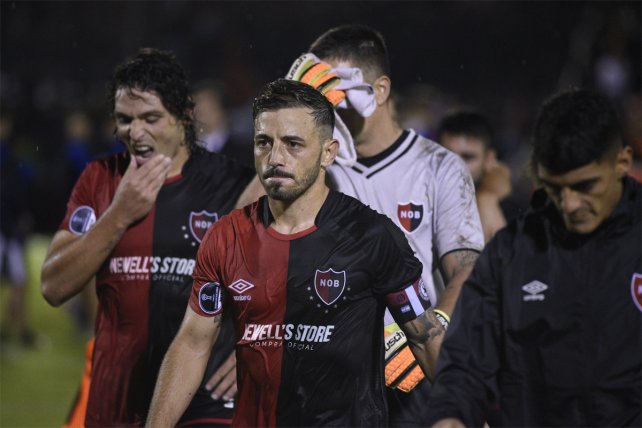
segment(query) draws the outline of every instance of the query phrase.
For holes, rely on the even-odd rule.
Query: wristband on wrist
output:
[[[438,321],[441,323],[444,328],[446,331],[448,327],[450,322],[450,318],[445,312],[438,309],[433,309],[433,312]]]

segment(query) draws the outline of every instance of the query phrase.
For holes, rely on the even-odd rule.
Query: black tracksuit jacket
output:
[[[429,403],[430,423],[445,417],[458,417],[468,426],[480,426],[487,420],[491,426],[641,426],[642,297],[641,216],[642,211],[641,184],[625,177],[623,196],[609,218],[590,235],[575,235],[567,232],[558,213],[543,191],[535,192],[532,210],[497,234],[481,255],[470,277],[464,285],[440,353],[438,371]]]

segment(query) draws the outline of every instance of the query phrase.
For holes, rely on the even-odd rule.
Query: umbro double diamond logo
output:
[[[539,281],[535,280],[530,282],[522,287],[522,289],[525,293],[523,296],[523,301],[542,301],[545,299],[544,291],[548,289],[547,285]]]
[[[254,285],[242,279],[240,279],[230,284],[229,288],[239,294],[241,294],[254,287]]]

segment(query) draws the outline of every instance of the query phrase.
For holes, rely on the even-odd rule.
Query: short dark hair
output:
[[[533,133],[531,167],[536,168],[539,164],[555,175],[564,173],[602,159],[608,154],[624,146],[618,116],[614,108],[607,98],[594,92],[577,89],[556,94],[543,103],[538,115]]]
[[[186,142],[191,153],[199,149],[196,143],[196,133],[193,118],[194,103],[190,95],[190,86],[185,72],[173,53],[152,48],[144,48],[139,50],[137,55],[116,67],[111,81],[108,85],[107,100],[110,110],[114,110],[116,93],[119,89],[124,88],[130,91],[134,89],[147,92],[154,92],[160,99],[163,105],[177,120],[181,121],[184,127]]]
[[[268,111],[273,111],[288,108],[304,107],[312,110],[311,114],[316,125],[321,129],[320,134],[322,139],[331,138],[334,129],[335,119],[333,106],[324,96],[310,85],[300,82],[281,78],[266,85],[258,96],[254,99],[253,106],[253,118],[255,121],[259,114]]]
[[[390,75],[390,67],[388,51],[384,38],[378,31],[368,26],[355,24],[337,26],[327,31],[314,41],[308,50],[321,59],[334,58],[341,61],[349,61],[364,72],[369,77],[374,79],[382,75]]]
[[[440,123],[438,131],[438,139],[441,140],[443,134],[461,135],[479,139],[487,150],[492,147],[493,135],[492,127],[486,117],[476,112],[458,112],[445,117]]]

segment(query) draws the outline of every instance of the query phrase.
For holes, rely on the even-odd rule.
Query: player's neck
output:
[[[290,202],[276,200],[269,198],[268,203],[274,220],[271,226],[278,232],[286,235],[298,233],[313,226],[317,215],[327,197],[329,190],[320,173],[320,177],[316,180],[314,184],[295,200]]]
[[[181,174],[183,167],[187,161],[189,157],[189,152],[185,146],[181,146],[178,151],[176,155],[172,159],[170,169],[167,175],[167,178],[171,178]]]
[[[402,132],[402,130],[392,118],[388,112],[381,112],[382,114],[368,118],[370,127],[369,125],[355,140],[355,147],[358,158],[371,157],[376,155],[382,152],[392,145],[398,139]]]

